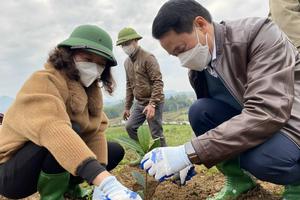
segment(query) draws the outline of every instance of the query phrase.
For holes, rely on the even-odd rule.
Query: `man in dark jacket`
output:
[[[162,121],[163,104],[164,100],[163,83],[159,65],[155,57],[143,49],[138,45],[138,41],[142,38],[135,30],[129,27],[127,27],[119,31],[117,45],[121,46],[123,50],[128,56],[124,63],[126,74],[126,93],[125,110],[123,116],[124,120],[128,120],[126,124],[126,130],[131,138],[137,140],[137,130],[144,122],[146,118],[153,138],[160,138],[161,146],[166,146],[166,142],[163,134]],[[130,112],[134,99],[137,99],[131,112]]]
[[[220,193],[211,198],[215,200],[236,199],[243,193],[253,189],[256,185],[249,173],[261,180],[279,184],[285,185],[284,198],[289,200],[300,199],[300,101],[300,61],[299,54],[296,49],[276,25],[268,19],[250,18],[233,21],[214,23],[208,10],[193,0],[170,0],[163,5],[154,20],[152,28],[153,36],[158,39],[162,47],[170,54],[178,57],[181,62],[182,66],[189,69],[190,82],[197,96],[197,100],[191,107],[189,111],[189,121],[197,137],[183,146],[158,148],[147,154],[142,161],[142,167],[157,179],[161,180],[181,170],[192,163],[197,164],[203,164],[207,167],[216,166],[226,177],[227,183]]]

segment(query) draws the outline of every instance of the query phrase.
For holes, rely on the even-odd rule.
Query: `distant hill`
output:
[[[12,103],[14,100],[13,98],[6,96],[0,96],[0,112],[2,113],[6,112],[6,111]]]
[[[193,102],[194,102],[195,98],[195,94],[191,92],[170,92],[166,94],[166,95],[163,112],[168,113],[173,113],[175,114],[170,114],[164,119],[168,121],[177,120],[178,120],[183,117],[178,117],[181,116],[183,111],[186,112]],[[115,119],[119,120],[124,110],[124,101],[120,101],[119,103],[111,105],[104,105],[104,110],[107,115],[109,119]]]
[[[179,92],[171,90],[166,90],[165,92],[164,90],[165,98],[164,112],[175,112],[183,109],[184,108],[188,108],[195,99],[195,95],[194,92]],[[108,100],[104,102],[104,109],[109,118],[111,119],[120,117],[123,111],[124,107],[124,100],[116,99],[115,101],[111,99]],[[3,113],[7,110],[14,100],[12,97],[6,96],[0,96],[0,112]]]
[[[169,90],[165,90],[164,92],[166,100],[167,99],[168,99],[173,96],[185,95],[188,96],[195,96],[195,93],[192,91],[179,91]]]
[[[195,93],[192,91],[180,91],[170,90],[166,90],[164,91],[165,99],[168,99],[173,96],[184,95],[191,96],[195,96]],[[121,98],[117,96],[109,97],[111,96],[104,96],[104,100],[103,98],[104,104],[106,106],[112,106],[121,103],[125,100],[125,96],[122,98]]]

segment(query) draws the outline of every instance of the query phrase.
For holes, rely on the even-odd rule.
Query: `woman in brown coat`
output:
[[[15,101],[5,114],[0,130],[0,194],[13,199],[26,197],[38,191],[43,199],[51,200],[62,199],[66,192],[72,193],[80,191],[77,184],[85,180],[89,183],[96,185],[94,199],[103,199],[107,198],[114,199],[120,198],[125,199],[139,199],[139,196],[122,185],[107,171],[112,169],[120,162],[124,155],[124,150],[119,144],[107,142],[104,133],[109,121],[103,111],[103,101],[100,86],[111,94],[114,88],[114,81],[111,74],[111,67],[117,64],[112,51],[112,42],[110,36],[99,27],[91,25],[83,25],[76,28],[68,39],[60,43],[50,55],[44,69],[36,72],[27,80],[17,95]]]

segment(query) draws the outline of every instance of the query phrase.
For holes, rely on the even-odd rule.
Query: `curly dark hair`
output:
[[[72,50],[68,47],[56,47],[49,55],[48,62],[52,64],[56,69],[64,72],[70,80],[80,81],[79,71],[76,68],[74,63],[73,56],[78,50]],[[102,83],[102,86],[111,96],[116,86],[116,83],[112,75],[111,70],[111,66],[106,66],[101,76],[100,80],[97,80]]]

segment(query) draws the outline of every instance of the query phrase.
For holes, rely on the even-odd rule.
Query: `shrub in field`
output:
[[[136,141],[132,139],[127,136],[122,136],[118,138],[114,139],[122,145],[136,152],[139,156],[141,158],[147,153],[153,149],[157,147],[160,147],[160,142],[159,138],[153,140],[150,135],[149,131],[143,127],[141,127],[138,132],[138,141]],[[143,199],[147,200],[148,184],[147,177],[149,176],[144,171],[144,175],[136,171],[135,170],[132,174],[136,181],[143,189],[144,190],[137,191]]]

